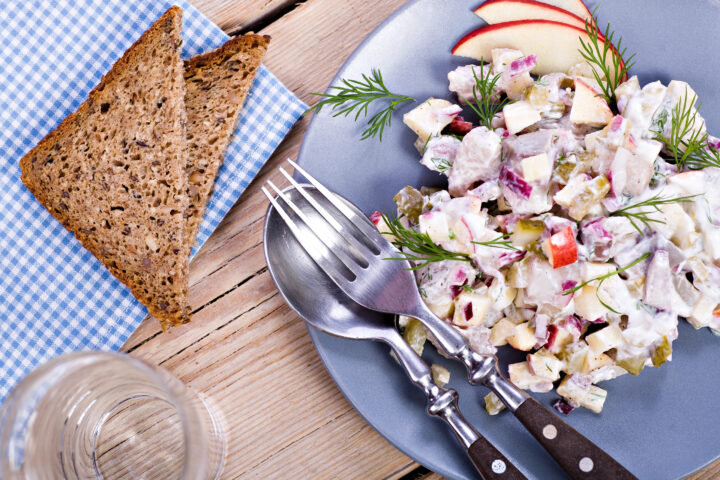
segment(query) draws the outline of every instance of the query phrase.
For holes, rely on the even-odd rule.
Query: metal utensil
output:
[[[427,412],[442,419],[452,428],[480,473],[487,479],[526,479],[523,474],[465,420],[457,405],[457,394],[454,390],[441,387],[434,382],[431,372],[427,365],[403,339],[386,315],[364,308],[345,296],[333,282],[318,267],[288,231],[287,227],[278,210],[271,206],[266,215],[264,230],[264,247],[268,268],[281,294],[293,310],[310,325],[329,334],[343,338],[380,341],[389,345],[411,380],[425,392],[428,400]],[[283,191],[284,196],[297,204],[301,204],[302,196],[295,188],[291,187]],[[304,186],[305,194],[320,197],[312,186]],[[307,216],[316,215],[314,208],[308,203],[304,207]],[[302,224],[299,229],[308,229]]]
[[[289,158],[289,163],[313,185],[322,196],[310,196],[283,168],[279,169],[317,213],[311,217],[290,198],[268,182],[286,207],[282,207],[266,188],[262,188],[300,243],[318,265],[348,297],[367,308],[378,311],[405,315],[416,318],[424,324],[447,356],[457,359],[465,364],[470,384],[482,384],[491,389],[568,474],[572,478],[577,480],[636,479],[633,475],[609,455],[534,399],[505,379],[499,371],[496,356],[476,354],[467,344],[463,336],[451,326],[434,315],[421,299],[408,261],[386,261],[398,254],[390,242],[383,237],[359,209],[330,191]]]

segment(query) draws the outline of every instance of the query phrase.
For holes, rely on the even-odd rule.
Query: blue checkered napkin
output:
[[[228,38],[220,29],[187,3],[149,0],[16,0],[9,5],[0,1],[0,402],[26,373],[42,362],[63,352],[88,348],[110,350],[118,349],[146,315],[146,309],[38,203],[20,181],[19,159],[66,116],[76,109],[124,51],[174,2],[183,8],[184,58],[221,46]],[[215,191],[198,235],[199,245],[206,240],[284,137],[306,107],[265,68],[260,68],[244,108],[234,140],[229,147],[217,180]]]

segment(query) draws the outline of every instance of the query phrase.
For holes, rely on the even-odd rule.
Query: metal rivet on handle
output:
[[[501,474],[505,472],[506,470],[506,464],[503,460],[497,459],[492,462],[491,467],[492,471],[497,474]]]
[[[552,440],[552,439],[556,438],[558,431],[557,433],[557,429],[553,424],[549,424],[544,427],[542,431],[543,435],[546,439]]]
[[[594,468],[594,464],[591,458],[587,457],[583,457],[579,462],[579,467],[581,471],[586,473],[590,472]]]

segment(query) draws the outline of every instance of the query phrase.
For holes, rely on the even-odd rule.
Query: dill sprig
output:
[[[617,275],[627,270],[641,262],[650,256],[651,252],[648,252],[627,265],[618,269],[603,275],[593,278],[562,292],[562,295],[568,295],[573,293],[594,282],[599,282],[597,287],[598,291],[603,281],[613,276]],[[616,313],[613,309],[600,300],[603,306]]]
[[[406,228],[401,222],[399,218],[390,219],[387,215],[383,214],[382,217],[391,232],[385,234],[394,236],[392,242],[394,246],[400,250],[402,257],[389,257],[384,259],[391,260],[406,260],[420,263],[410,267],[411,270],[416,270],[424,267],[431,263],[447,260],[451,260],[472,262],[471,258],[468,254],[449,251],[434,243],[427,233],[422,233]]]
[[[493,90],[501,76],[501,73],[491,77],[491,68],[484,69],[481,65],[481,74],[478,78],[474,67],[471,69],[476,83],[473,87],[473,95],[474,103],[470,101],[465,97],[461,97],[479,117],[479,124],[491,130],[491,123],[495,115],[502,110],[505,105],[510,101],[506,98],[502,99],[499,103],[495,103],[493,97]]]
[[[599,95],[607,101],[611,106],[616,104],[615,89],[624,79],[629,70],[633,65],[634,53],[624,60],[628,48],[622,48],[622,37],[618,37],[617,43],[614,42],[615,32],[611,31],[609,23],[602,34],[599,28],[596,16],[597,7],[585,22],[585,30],[589,39],[587,43],[580,37],[581,47],[578,51],[591,67],[595,79],[601,90]]]
[[[676,197],[662,197],[659,193],[647,199],[633,204],[632,204],[610,213],[611,216],[625,216],[636,230],[642,235],[644,234],[643,230],[639,227],[636,221],[640,222],[646,227],[650,228],[652,223],[660,223],[665,224],[664,220],[649,216],[654,213],[662,213],[660,206],[667,204],[688,202],[698,195],[692,195]],[[644,210],[637,210],[635,209],[646,209]]]
[[[324,99],[308,109],[305,114],[312,111],[319,112],[326,106],[330,106],[335,116],[348,116],[355,111],[354,119],[357,121],[361,115],[368,117],[368,108],[372,102],[380,100],[388,100],[389,104],[382,110],[374,114],[368,121],[368,126],[362,133],[362,140],[377,136],[381,142],[384,128],[391,125],[391,116],[399,104],[409,101],[416,101],[411,97],[392,93],[385,85],[379,69],[372,69],[370,76],[363,74],[362,80],[342,79],[340,86],[331,86],[328,90],[334,90],[334,93],[311,93]]]
[[[489,241],[471,241],[471,243],[479,245],[495,248],[500,248],[513,250],[517,251],[518,249],[512,245],[508,238],[512,235],[509,233],[505,233],[507,234],[502,234],[496,238]]]
[[[677,102],[670,115],[670,131],[669,136],[665,136],[665,129],[668,120],[667,112],[658,118],[657,129],[651,129],[655,139],[663,144],[664,150],[670,154],[670,159],[681,169],[686,166],[688,169],[697,170],[713,166],[720,167],[720,153],[717,148],[709,144],[709,135],[697,126],[698,109],[702,103],[697,102],[697,109],[695,106],[697,99],[695,94],[689,100],[687,89],[682,100]]]

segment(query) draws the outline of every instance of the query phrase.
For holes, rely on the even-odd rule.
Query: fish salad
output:
[[[680,316],[696,328],[720,329],[720,168],[715,166],[719,141],[706,133],[705,122],[697,111],[695,92],[684,82],[639,84],[637,77],[628,78],[615,89],[612,101],[602,97],[587,64],[581,64],[566,73],[553,73],[534,78],[530,73],[538,59],[513,49],[493,49],[492,62],[459,67],[448,74],[450,92],[457,96],[456,102],[432,97],[404,115],[404,123],[418,135],[416,144],[423,165],[447,177],[448,190],[406,187],[396,195],[397,219],[375,213],[371,220],[412,262],[420,294],[429,308],[439,317],[453,324],[478,353],[493,354],[503,344],[528,353],[526,361],[509,365],[510,380],[520,388],[535,392],[556,391],[560,397],[555,407],[566,414],[578,405],[600,413],[608,394],[597,384],[627,373],[638,375],[645,366],[658,367],[670,359]],[[415,319],[402,319],[406,339],[419,351],[427,338],[423,328]],[[488,99],[500,109],[484,122],[468,122],[461,114],[470,107],[477,112]],[[486,399],[488,412],[497,413],[503,406],[492,393]],[[700,139],[706,142],[698,150],[692,142]],[[411,242],[425,242],[423,249]]]

